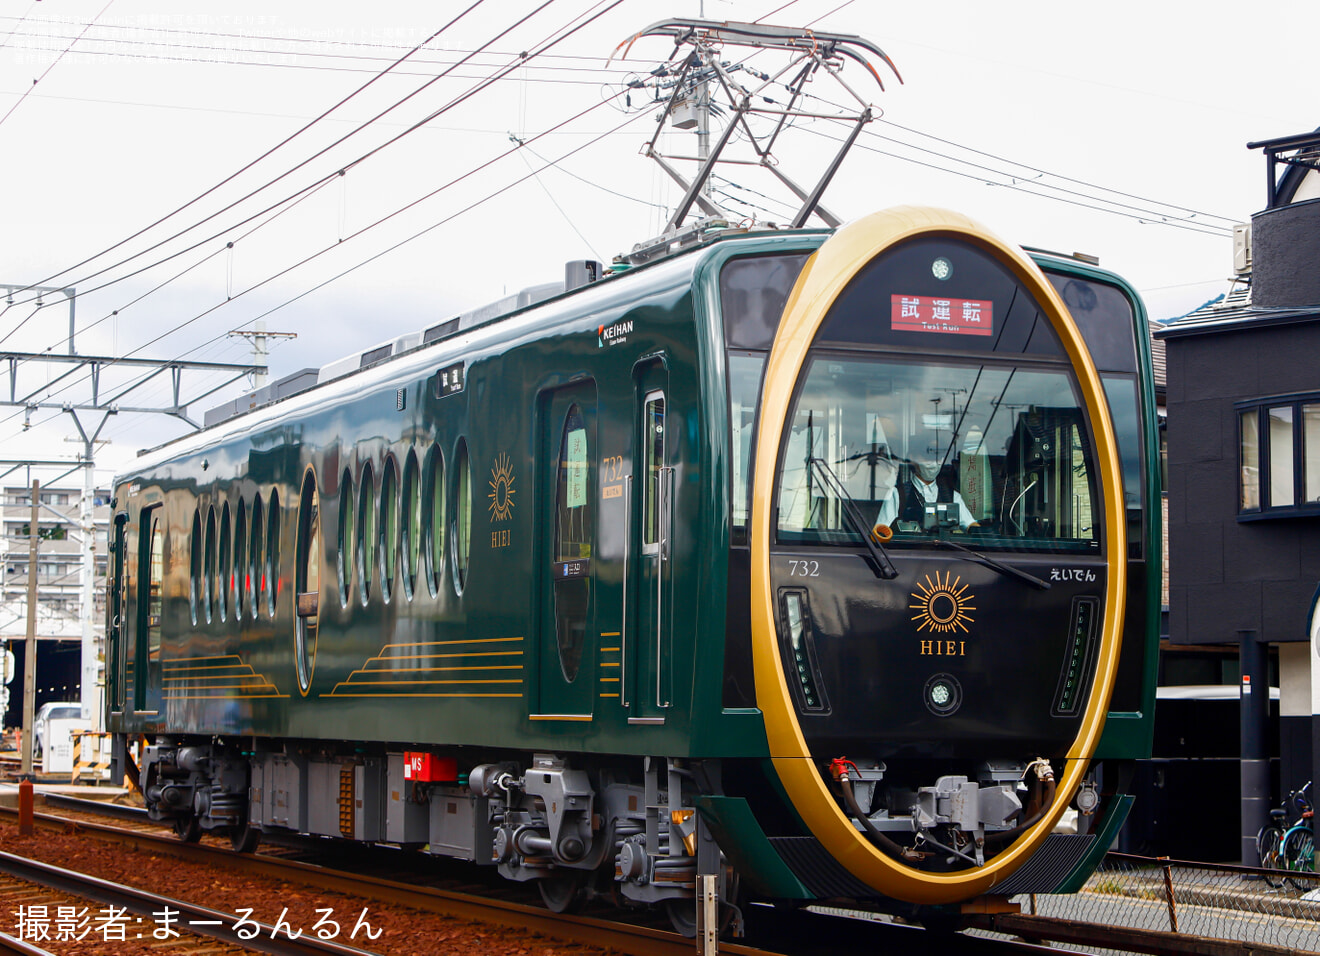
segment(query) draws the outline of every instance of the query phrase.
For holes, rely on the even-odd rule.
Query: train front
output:
[[[1036,852],[1080,791],[1083,808],[1093,792],[1085,774],[1106,714],[1119,652],[1126,554],[1117,452],[1099,379],[1065,307],[1031,260],[968,220],[936,209],[900,209],[870,216],[840,230],[808,261],[787,304],[766,369],[756,448],[752,521],[752,622],[757,700],[766,717],[774,770],[801,820],[824,851],[877,893],[918,904],[945,904],[992,892]]]

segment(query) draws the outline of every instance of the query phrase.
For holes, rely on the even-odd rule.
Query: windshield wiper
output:
[[[861,514],[854,500],[836,474],[824,459],[812,456],[808,459],[817,469],[828,489],[841,503],[845,517],[860,535],[869,552],[873,572],[879,577],[885,579],[893,579],[898,577],[898,571],[881,545],[874,538],[871,533],[872,526]]]
[[[1044,590],[1050,589],[1050,583],[1030,573],[1003,563],[979,552],[947,539],[937,538],[935,544],[964,553],[976,561],[1001,573],[1017,577],[1039,589]]]

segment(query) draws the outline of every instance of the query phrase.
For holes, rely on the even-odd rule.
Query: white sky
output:
[[[0,7],[0,178],[4,188],[0,283],[75,285],[79,352],[243,363],[251,356],[246,340],[225,335],[264,315],[270,330],[298,333],[272,351],[272,378],[322,364],[533,284],[558,280],[566,259],[610,257],[657,233],[677,192],[637,150],[653,129],[653,109],[629,114],[606,104],[563,126],[518,152],[356,238],[345,238],[510,148],[510,133],[531,137],[617,93],[624,70],[604,63],[618,42],[658,18],[659,5],[625,0],[546,54],[332,181],[260,230],[232,225],[266,207],[250,202],[127,266],[117,264],[263,185],[425,83],[458,54],[473,50],[538,5],[530,0],[487,0],[407,65],[175,220],[87,266],[78,266],[220,182],[347,95],[468,3],[352,3],[171,3],[154,0],[7,0]],[[854,65],[843,76],[882,111],[827,192],[823,204],[847,219],[900,203],[938,205],[967,213],[1014,242],[1097,255],[1141,290],[1155,319],[1179,315],[1226,289],[1231,267],[1229,226],[1264,206],[1264,159],[1245,142],[1307,131],[1320,124],[1306,65],[1320,21],[1319,4],[983,2],[902,3],[873,0],[704,0],[707,19],[765,21],[861,35],[883,47],[903,74],[904,86],[887,76],[883,93]],[[391,138],[577,17],[612,1],[555,0],[487,52],[263,195],[272,203],[308,186]],[[44,310],[16,304],[0,315],[1,350],[66,352],[67,306],[58,294]],[[21,411],[0,407],[1,458],[71,456],[69,415],[37,411],[25,433]],[[160,416],[121,415],[106,426],[97,463],[112,467],[184,429]],[[783,143],[784,169],[809,182],[833,149],[818,125]],[[622,67],[645,72],[670,53],[668,42],[640,41]],[[21,394],[59,373],[34,364],[20,374]],[[315,287],[431,226],[431,231],[334,282]],[[172,261],[96,291],[96,287],[199,242]],[[137,403],[155,405],[168,398],[165,380],[141,390]],[[512,182],[578,146],[583,150],[519,186]],[[47,400],[82,401],[88,392],[58,384]],[[189,409],[193,417],[239,392],[233,387]],[[699,0],[678,0],[666,13],[697,17]],[[690,152],[690,134],[674,134],[673,146]]]

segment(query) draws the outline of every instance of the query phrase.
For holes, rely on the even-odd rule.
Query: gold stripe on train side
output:
[[[181,700],[287,698],[272,681],[244,662],[238,654],[190,658],[174,658],[162,660],[162,689],[166,701]]]
[[[903,207],[873,214],[845,226],[823,244],[806,263],[789,298],[765,370],[754,472],[751,573],[754,676],[758,703],[764,713],[772,763],[795,810],[828,853],[866,884],[891,897],[927,904],[950,903],[987,893],[1029,858],[1058,822],[1085,772],[1104,723],[1118,662],[1126,571],[1125,518],[1114,432],[1100,379],[1066,307],[1050,283],[1030,259],[967,217],[939,209]],[[815,336],[832,303],[858,273],[883,251],[910,238],[942,234],[966,240],[1000,261],[1032,293],[1055,328],[1076,374],[1093,430],[1105,512],[1104,551],[1108,567],[1104,630],[1093,690],[1077,736],[1067,754],[1054,805],[1037,824],[982,867],[954,873],[924,873],[890,857],[869,842],[841,810],[816,767],[799,724],[777,648],[770,572],[771,502],[779,448],[794,389]]]
[[[383,697],[520,698],[524,696],[525,676],[523,637],[512,637],[387,644],[321,697]]]

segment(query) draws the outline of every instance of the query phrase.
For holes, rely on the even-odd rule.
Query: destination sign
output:
[[[463,391],[464,387],[464,362],[459,362],[438,371],[434,376],[435,390],[436,397],[443,397]]]
[[[896,294],[891,296],[891,328],[896,331],[906,331],[989,336],[992,332],[993,301],[988,301]]]

